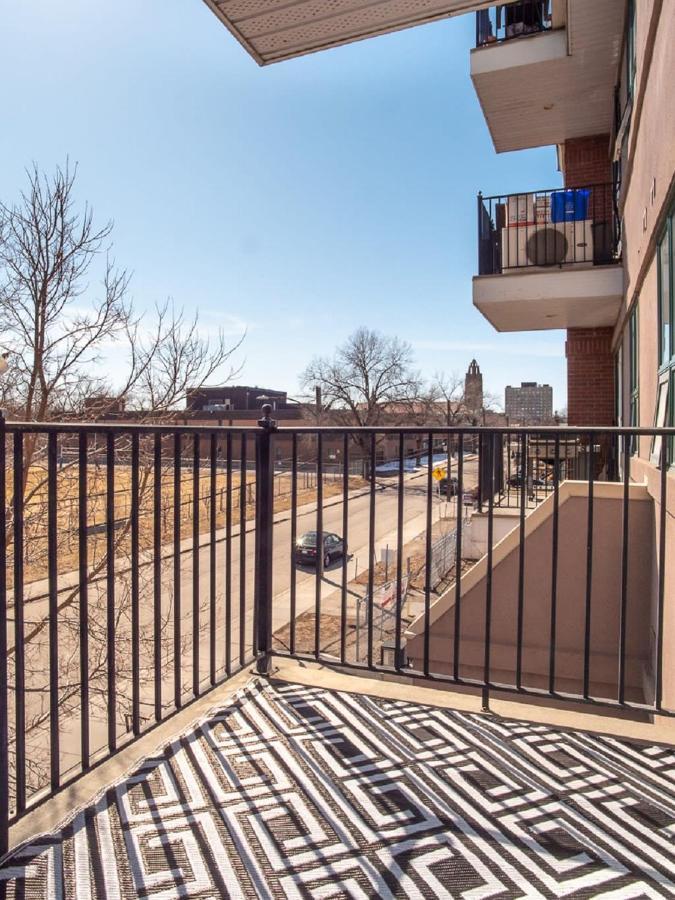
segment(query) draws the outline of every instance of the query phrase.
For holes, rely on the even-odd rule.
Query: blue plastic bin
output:
[[[582,221],[588,219],[590,189],[573,189],[553,192],[551,196],[551,219],[553,223],[569,221]]]

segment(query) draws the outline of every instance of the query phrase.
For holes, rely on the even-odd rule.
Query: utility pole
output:
[[[315,404],[316,408],[317,420],[318,424],[321,425],[322,415],[322,389],[320,385],[315,385]]]

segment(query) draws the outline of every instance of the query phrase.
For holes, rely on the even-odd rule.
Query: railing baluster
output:
[[[315,615],[314,655],[317,661],[320,657],[321,651],[320,647],[321,631],[321,604],[322,582],[324,567],[323,503],[323,435],[320,431],[317,435],[317,494],[316,527],[317,534],[316,545]]]
[[[239,502],[240,506],[239,577],[239,667],[244,667],[246,658],[245,647],[246,617],[246,548],[247,538],[246,534],[247,516],[247,436],[245,432],[241,434],[240,445],[240,491]]]
[[[369,527],[368,574],[368,593],[366,606],[367,620],[367,657],[368,667],[372,668],[374,663],[373,650],[374,583],[375,568],[376,564],[375,551],[376,496],[376,435],[373,431],[370,436],[370,457],[369,464],[370,486]]]
[[[117,701],[116,680],[116,618],[115,593],[115,432],[109,431],[106,436],[106,601],[107,623],[106,635],[107,647],[107,699],[108,705],[107,714],[108,746],[111,754],[115,752],[117,743],[116,708]]]
[[[162,715],[162,435],[159,431],[154,438],[153,481],[153,625],[154,629],[153,640],[154,686],[154,713],[156,722],[161,721]]]
[[[13,487],[14,587],[15,641],[15,765],[16,803],[17,815],[25,811],[26,793],[25,690],[25,645],[24,612],[24,454],[23,432],[14,432]],[[84,691],[85,680],[81,678],[81,685]],[[4,432],[0,438],[4,443],[5,437]],[[80,592],[80,607],[82,602]]]
[[[662,436],[660,452],[660,501],[659,522],[658,595],[656,649],[655,674],[655,707],[657,711],[662,711],[663,705],[663,657],[666,557],[667,494],[668,446],[675,438]]]
[[[132,726],[134,736],[138,736],[141,730],[140,717],[140,584],[139,580],[140,572],[140,562],[139,545],[140,537],[139,524],[140,458],[139,433],[135,431],[132,435],[131,454],[131,579],[132,627],[131,631],[132,645]]]
[[[181,469],[182,435],[179,430],[174,435],[173,462],[174,470],[173,509],[173,603],[174,607],[173,630],[174,682],[174,704],[176,709],[180,709],[182,705],[182,641],[181,576],[181,538],[182,524],[181,519],[182,473]]]
[[[556,656],[557,624],[557,588],[558,566],[559,516],[560,451],[560,435],[556,434],[554,451],[555,455],[554,462],[554,468],[552,540],[551,604],[549,651],[549,694],[555,694]]]
[[[588,435],[589,446],[588,455],[588,510],[587,533],[586,586],[585,611],[584,640],[583,698],[588,699],[590,694],[590,655],[592,600],[594,506],[594,435],[591,431]]]
[[[527,488],[529,480],[529,450],[528,435],[524,432],[521,436],[520,449],[520,499],[519,522],[518,573],[517,627],[516,644],[516,687],[519,691],[522,687],[522,665],[524,614],[524,584],[525,562],[525,524],[527,501]]]
[[[225,662],[226,676],[230,676],[232,672],[232,467],[232,433],[228,431],[226,441],[226,487],[225,510],[226,521],[225,528],[225,621]]]
[[[401,666],[402,638],[402,611],[403,593],[402,589],[403,565],[403,538],[404,516],[404,450],[405,436],[403,432],[399,436],[399,461],[398,484],[397,529],[396,597],[395,644],[395,654],[394,665],[398,670]]]
[[[212,432],[210,436],[210,445],[209,520],[209,679],[212,687],[216,682],[216,623],[217,613],[216,590],[217,584],[216,579],[217,571],[216,548],[217,522],[217,509],[216,505],[217,491],[217,470],[218,438],[216,433]]]
[[[201,481],[200,477],[201,455],[201,445],[199,433],[195,433],[193,439],[193,453],[192,506],[193,517],[192,540],[192,693],[196,698],[200,693],[200,501]]]
[[[457,532],[455,560],[455,597],[454,622],[453,671],[454,680],[459,680],[460,650],[461,608],[462,553],[462,541],[464,489],[464,433],[460,431],[458,435],[458,478],[456,512],[456,528]]]
[[[629,490],[630,468],[630,438],[624,434],[623,441],[624,461],[622,511],[622,550],[619,640],[618,691],[618,702],[623,704],[625,700],[626,662],[626,638],[628,591],[628,564],[629,542]]]
[[[432,519],[433,481],[433,435],[430,431],[428,435],[428,459],[426,494],[426,528],[425,545],[426,549],[425,572],[424,603],[424,631],[423,670],[426,677],[430,674],[430,626],[432,563],[432,536],[433,523]]]
[[[343,665],[346,661],[347,623],[347,595],[348,573],[348,546],[349,514],[348,510],[349,504],[349,433],[344,433],[343,438],[343,508],[342,531],[343,548],[342,563],[341,594],[341,631],[340,658]]]
[[[297,580],[296,557],[297,529],[298,463],[298,435],[294,432],[292,439],[291,484],[291,528],[290,549],[291,553],[290,574],[290,638],[289,649],[292,656],[296,653],[296,602]]]
[[[493,545],[494,535],[494,455],[495,447],[494,442],[495,436],[492,432],[487,443],[489,468],[488,481],[489,494],[488,499],[487,559],[486,586],[485,617],[485,624],[484,629],[485,635],[482,703],[483,709],[487,710],[489,705],[489,698],[491,663],[492,613]]]
[[[57,511],[57,432],[50,432],[48,438],[48,570],[49,596],[49,684],[50,706],[50,779],[52,791],[58,789],[60,782],[60,741],[59,718],[59,673],[58,664],[59,660],[58,619],[58,570],[57,547],[58,532]]]

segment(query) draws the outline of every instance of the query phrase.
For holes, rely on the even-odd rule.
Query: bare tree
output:
[[[85,205],[82,213],[76,210],[74,196],[75,170],[65,166],[50,178],[40,173],[36,166],[28,171],[28,189],[22,193],[18,203],[10,205],[0,202],[0,331],[5,348],[11,351],[12,376],[8,383],[4,400],[10,409],[23,419],[41,421],[49,418],[52,411],[72,406],[83,393],[92,392],[102,382],[96,371],[102,346],[121,338],[133,324],[132,306],[127,302],[128,274],[116,268],[108,253],[112,223],[95,227],[91,208]],[[100,285],[95,297],[87,297],[91,266],[102,255],[104,259]]]
[[[391,424],[392,418],[401,418],[402,413],[412,414],[423,396],[423,381],[420,374],[414,367],[413,351],[408,343],[366,328],[360,328],[352,334],[331,358],[315,358],[301,375],[301,384],[305,390],[321,387],[322,410],[330,412],[331,421],[344,426],[364,427]],[[355,441],[365,449],[365,437],[354,437]]]
[[[39,422],[83,417],[86,399],[98,394],[135,408],[135,420],[171,421],[191,388],[198,388],[218,372],[221,381],[232,377],[231,359],[241,342],[228,345],[223,333],[202,334],[197,316],[188,318],[170,302],[155,308],[151,315],[138,316],[129,297],[129,273],[116,267],[110,255],[111,222],[97,227],[90,206],[78,207],[75,194],[76,169],[67,165],[48,177],[33,166],[28,172],[28,186],[15,204],[0,204],[0,349],[10,352],[11,375],[0,382],[3,404],[14,418]],[[121,719],[129,708],[131,603],[130,490],[124,479],[130,452],[130,436],[122,432],[113,439],[118,468],[114,506],[115,528],[112,549],[96,531],[106,520],[106,466],[99,435],[90,434],[88,444],[88,566],[89,666],[86,674],[79,671],[81,590],[75,580],[61,579],[58,599],[60,715],[77,715],[82,678],[88,681],[93,715],[102,715],[108,702],[105,676],[111,651],[106,632],[106,596],[101,584],[114,559],[116,578],[114,620],[118,638],[114,660],[118,676],[117,715]],[[26,433],[16,462],[22,464],[20,511],[23,527],[22,561],[24,581],[37,583],[46,576],[48,549],[47,448],[45,434]],[[31,680],[25,734],[32,747],[44,749],[49,715],[49,662],[47,636],[50,623],[43,592],[30,590],[25,595],[24,666]],[[74,569],[78,561],[77,440],[59,434],[58,498],[56,547],[60,576]],[[137,504],[142,517],[150,516],[154,484],[153,437],[141,437]],[[153,624],[145,616],[141,623],[142,682],[151,681],[154,644]],[[171,614],[172,595],[166,590],[161,620],[162,673],[170,664],[165,638]],[[38,789],[46,777],[48,759],[37,749],[30,761],[31,788]],[[5,512],[8,528],[8,566],[15,557],[14,499],[10,494]],[[170,485],[171,453],[163,454],[159,479]],[[117,384],[106,375],[103,364],[112,353],[117,361]],[[162,541],[173,539],[171,516],[163,517]],[[142,529],[141,550],[149,548],[150,528]],[[174,502],[171,493],[162,493],[162,512]],[[15,649],[10,648],[10,674],[15,677]],[[190,496],[187,515],[201,499]]]
[[[429,393],[430,399],[430,421],[450,426],[457,426],[466,420],[465,386],[463,377],[457,372],[448,373],[442,372],[437,372],[432,381]]]

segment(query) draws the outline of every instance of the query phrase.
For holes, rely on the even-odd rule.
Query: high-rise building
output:
[[[483,383],[483,377],[476,359],[473,359],[466,374],[465,379],[464,400],[467,411],[471,413],[478,413],[483,407],[484,402]]]
[[[546,384],[540,385],[535,382],[521,382],[520,387],[507,386],[505,390],[505,413],[511,424],[546,424],[553,418],[553,406],[552,387]]]

